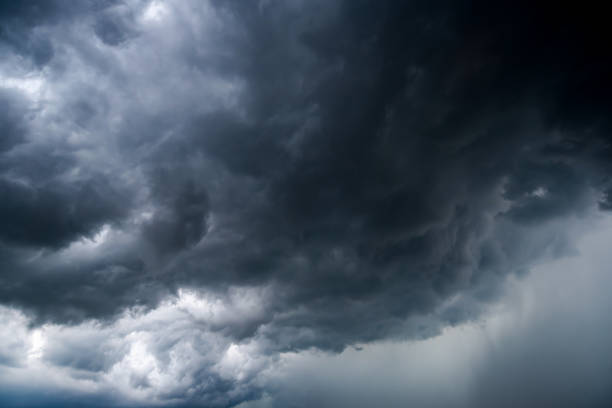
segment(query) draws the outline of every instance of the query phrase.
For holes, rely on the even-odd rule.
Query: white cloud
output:
[[[48,388],[81,393],[97,393],[105,391],[120,395],[122,399],[136,403],[163,405],[191,398],[205,401],[218,399],[215,381],[225,380],[234,383],[234,390],[225,390],[229,395],[252,391],[252,386],[246,386],[253,380],[253,376],[266,367],[268,358],[261,353],[255,340],[240,344],[220,331],[210,330],[210,325],[223,325],[235,317],[229,314],[229,310],[239,311],[244,305],[230,297],[225,299],[182,289],[178,297],[168,299],[156,308],[147,312],[129,310],[111,325],[91,320],[74,326],[50,324],[37,328],[28,328],[29,318],[17,311],[3,306],[0,316],[3,323],[0,329],[1,349],[7,351],[14,360],[7,366],[0,368],[0,388],[28,377],[36,379],[36,388]],[[255,301],[252,296],[248,301],[252,306]],[[249,293],[243,289],[235,293]],[[52,378],[46,378],[52,372]]]
[[[503,371],[517,369],[511,359],[521,360],[527,354],[540,353],[547,359],[555,358],[568,363],[579,359],[584,365],[575,367],[570,379],[606,368],[596,362],[612,358],[605,345],[612,340],[612,324],[606,322],[607,312],[612,305],[605,289],[612,279],[606,271],[610,258],[605,243],[612,239],[612,219],[606,218],[597,232],[589,233],[579,244],[581,255],[543,264],[523,279],[510,278],[506,294],[481,320],[446,329],[437,337],[415,342],[380,342],[347,349],[338,355],[311,350],[267,356],[255,337],[246,342],[238,342],[216,329],[264,312],[267,292],[250,289],[235,289],[225,296],[183,289],[151,311],[128,310],[112,324],[89,321],[73,326],[47,324],[37,328],[28,328],[29,319],[22,313],[4,306],[0,311],[0,350],[6,351],[0,373],[0,386],[26,382],[36,387],[90,394],[110,392],[136,404],[166,405],[191,399],[221,403],[213,381],[230,381],[234,386],[223,391],[223,396],[248,395],[254,389],[272,390],[259,401],[244,403],[242,407],[281,406],[290,400],[311,402],[318,406],[372,406],[383,400],[388,407],[405,406],[406,401],[425,406],[478,406],[484,398],[477,388],[490,381],[493,387],[504,387],[498,383],[506,378]],[[552,343],[552,352],[542,349],[541,335],[569,335],[574,331],[593,349],[586,349],[575,339],[562,339]],[[588,392],[602,392],[602,383],[578,382]]]

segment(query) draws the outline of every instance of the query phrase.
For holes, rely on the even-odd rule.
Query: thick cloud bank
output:
[[[266,394],[265,373],[276,368],[282,354],[313,349],[339,353],[348,346],[382,340],[427,339],[453,326],[475,321],[502,294],[506,281],[524,276],[536,264],[574,254],[576,237],[586,231],[595,216],[612,208],[609,94],[612,89],[605,14],[595,8],[550,8],[525,2],[282,1],[42,1],[0,2],[0,316],[13,335],[0,342],[0,362],[3,381],[7,402],[19,394],[19,371],[37,364],[41,388],[61,404],[155,404],[231,406]],[[26,401],[28,405],[45,404],[45,396]]]

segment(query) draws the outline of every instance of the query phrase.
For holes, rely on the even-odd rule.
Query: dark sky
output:
[[[594,3],[550,5],[528,1],[176,0],[0,1],[0,405],[10,407],[172,406],[181,407],[403,407],[609,407],[612,401],[612,326],[608,318],[612,257],[605,244],[612,241],[612,63],[608,15]]]

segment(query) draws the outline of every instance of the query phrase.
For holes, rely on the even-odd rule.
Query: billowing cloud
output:
[[[154,310],[147,312],[135,309],[126,312],[110,325],[92,321],[70,326],[47,324],[33,329],[29,328],[27,317],[8,308],[2,308],[3,334],[3,348],[8,354],[3,356],[2,389],[6,392],[16,385],[54,391],[59,395],[49,397],[49,401],[58,400],[61,404],[61,395],[66,393],[81,394],[102,404],[117,403],[165,405],[175,403],[196,403],[205,401],[207,406],[227,406],[258,397],[261,387],[256,376],[269,365],[270,357],[262,353],[257,342],[234,343],[218,327],[237,324],[234,312],[246,318],[254,311],[248,307],[250,293],[235,292],[227,305],[216,297],[204,297],[192,292],[180,292],[177,297],[164,301]],[[36,398],[22,397],[28,404],[36,403]]]
[[[297,407],[308,406],[332,407],[341,406],[368,407],[379,405],[390,407],[416,406],[423,407],[542,407],[609,406],[612,381],[612,354],[609,347],[612,335],[608,313],[611,303],[607,294],[610,283],[608,242],[610,238],[610,218],[598,219],[598,224],[578,244],[578,255],[538,265],[529,276],[508,283],[498,303],[473,323],[445,329],[441,335],[424,340],[411,342],[380,342],[347,349],[338,355],[312,351],[283,354],[283,362],[268,379],[271,392],[256,401],[244,403],[243,408]]]
[[[332,352],[375,341],[431,338],[449,327],[475,321],[498,299],[509,279],[524,276],[537,264],[574,254],[576,237],[588,230],[589,220],[610,208],[609,67],[602,13],[557,7],[553,10],[520,2],[491,5],[486,2],[263,1],[247,2],[133,0],[71,3],[53,0],[0,5],[0,252],[0,298],[6,323],[24,336],[23,342],[7,342],[0,354],[1,363],[17,371],[33,352],[24,345],[40,334],[48,344],[36,359],[42,373],[59,369],[66,381],[56,385],[108,401],[110,388],[134,403],[234,405],[265,392],[256,377],[276,366],[279,354],[314,349]],[[187,298],[199,305],[197,313],[183,305]],[[41,387],[55,388],[41,377]]]

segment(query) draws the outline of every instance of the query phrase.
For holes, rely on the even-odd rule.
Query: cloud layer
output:
[[[256,379],[284,353],[314,349],[339,352],[352,345],[381,340],[430,338],[448,327],[476,320],[500,295],[507,280],[522,276],[537,263],[573,254],[575,240],[596,213],[611,209],[609,113],[610,69],[602,13],[558,7],[554,10],[521,2],[490,4],[486,2],[263,1],[247,2],[129,0],[73,3],[56,0],[0,3],[0,295],[3,319],[24,339],[2,345],[0,363],[12,370],[36,353],[34,333],[48,340],[40,358],[103,398],[113,386],[134,403],[233,405],[259,396],[264,387]]]

